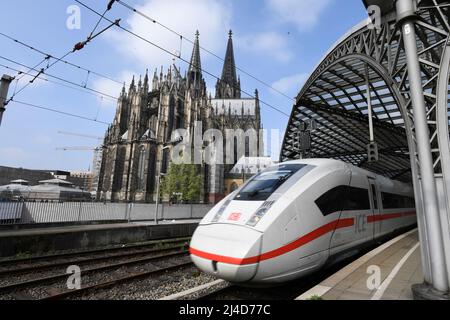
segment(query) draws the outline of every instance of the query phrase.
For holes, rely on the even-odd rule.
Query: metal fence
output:
[[[120,203],[75,202],[64,202],[60,203],[54,202],[0,202],[0,225],[15,224],[59,223],[105,221],[137,221],[154,220],[156,212],[156,204]],[[158,220],[200,219],[213,207],[211,205],[201,204],[187,204],[181,205],[159,204]]]

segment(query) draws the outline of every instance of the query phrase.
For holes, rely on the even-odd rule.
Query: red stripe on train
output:
[[[350,218],[346,219],[336,220],[321,227],[303,236],[297,240],[287,245],[257,256],[246,258],[236,258],[218,255],[198,250],[191,247],[189,252],[193,255],[210,260],[235,265],[241,265],[254,264],[259,262],[277,257],[295,250],[334,230],[342,228],[350,227],[354,225],[354,218]]]
[[[415,211],[411,211],[409,212],[397,213],[387,214],[368,216],[367,218],[367,222],[370,223],[378,222],[380,221],[393,219],[398,218],[406,217],[416,215],[416,213]]]
[[[349,227],[354,225],[354,218],[347,218],[349,219],[336,220],[321,227],[309,233],[295,241],[287,245],[257,256],[246,258],[236,258],[218,255],[198,250],[191,247],[189,252],[193,255],[210,260],[235,265],[241,265],[254,264],[259,262],[277,257],[295,250],[303,246],[328,233],[337,229]],[[406,217],[416,215],[416,211],[411,211],[409,212],[397,213],[368,216],[367,219],[368,223],[371,223],[398,218]]]

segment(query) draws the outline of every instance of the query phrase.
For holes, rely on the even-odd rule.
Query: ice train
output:
[[[271,285],[286,282],[315,272],[327,263],[348,255],[369,243],[385,237],[400,229],[411,227],[416,224],[416,216],[413,190],[411,186],[370,172],[337,160],[319,159],[308,159],[282,163],[266,170],[255,176],[219,203],[206,215],[193,235],[190,245],[191,259],[199,269],[216,277],[240,284],[259,285]]]

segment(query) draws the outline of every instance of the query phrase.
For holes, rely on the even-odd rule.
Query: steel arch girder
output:
[[[440,68],[436,93],[437,99],[437,108],[436,112],[437,128],[440,152],[442,171],[442,177],[436,177],[438,190],[440,191],[442,199],[440,199],[440,206],[446,206],[446,210],[441,210],[441,221],[443,234],[450,234],[450,150],[449,117],[448,113],[449,109],[448,90],[450,75],[450,45],[448,41],[443,53]],[[450,238],[444,236],[444,242],[446,261],[448,274],[450,274],[450,253],[448,250],[450,247]]]

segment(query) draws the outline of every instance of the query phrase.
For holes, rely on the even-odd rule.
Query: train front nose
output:
[[[211,225],[202,225],[197,228],[192,238],[190,248],[191,258],[195,265],[202,271],[228,281],[236,283],[241,283],[250,281],[256,275],[258,264],[261,245],[262,233],[256,231],[243,226],[230,225],[224,224],[215,224]]]

